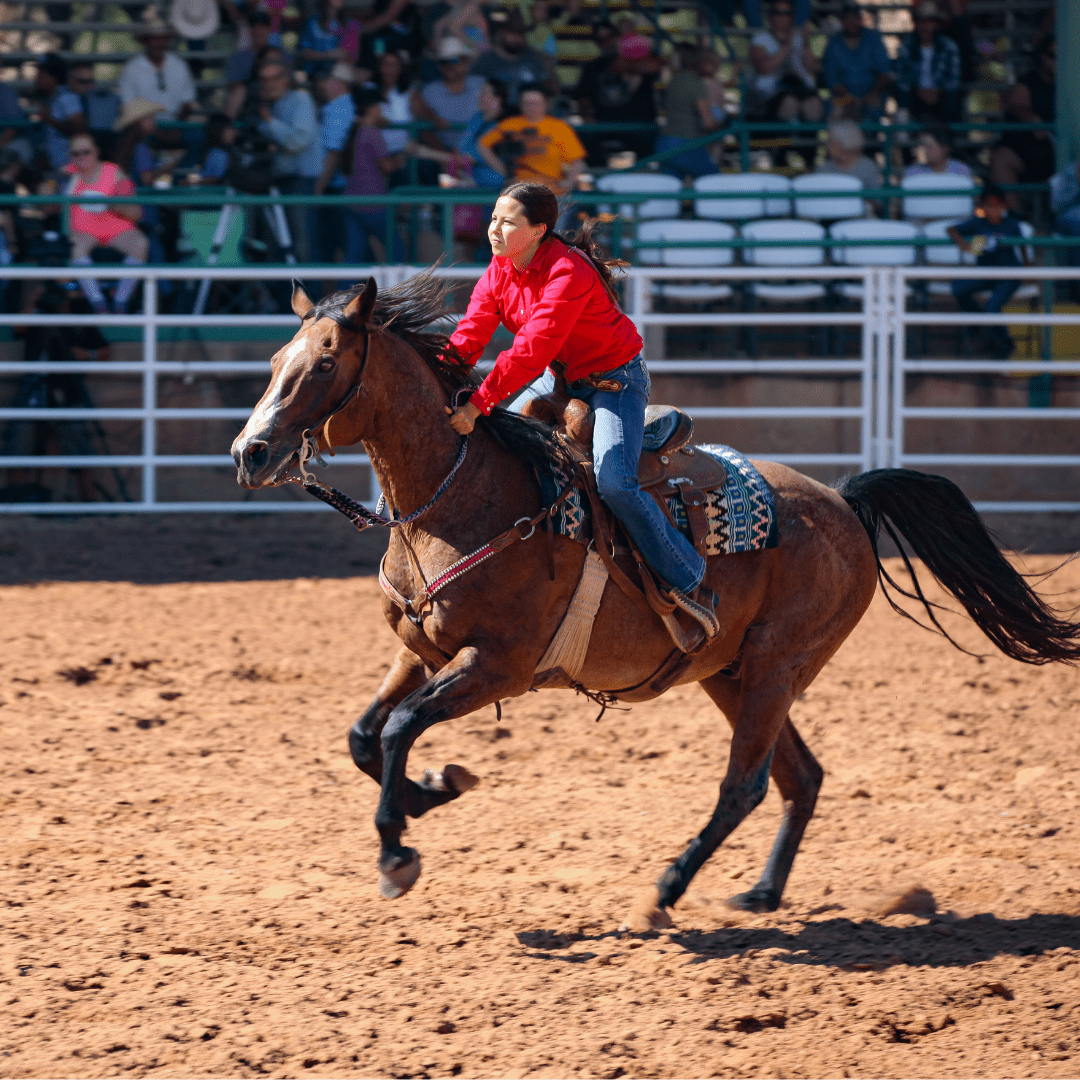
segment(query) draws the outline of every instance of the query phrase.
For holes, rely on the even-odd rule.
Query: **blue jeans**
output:
[[[620,380],[624,388],[618,392],[600,391],[581,383],[569,383],[571,396],[590,403],[595,415],[593,446],[594,469],[599,494],[622,524],[633,542],[653,570],[669,585],[685,593],[693,592],[704,576],[705,560],[668,520],[653,498],[642,491],[637,481],[637,469],[643,441],[645,411],[652,384],[641,356],[604,375]],[[511,407],[519,412],[527,401],[554,390],[554,378],[550,371],[546,372],[524,389]]]
[[[695,178],[720,172],[718,166],[703,145],[679,155],[668,158],[661,163],[662,170],[681,179],[688,174]],[[656,140],[655,149],[656,153],[677,149],[679,146],[687,144],[690,140],[661,134]]]
[[[952,291],[960,309],[966,312],[977,313],[981,311],[988,313],[999,313],[1020,285],[1020,281],[1006,280],[996,282],[967,280],[968,281],[952,281]],[[991,338],[1003,343],[1012,343],[1012,338],[1005,326],[991,326],[986,328]],[[991,290],[984,308],[980,309],[978,302],[974,298],[975,293],[986,291],[989,286]]]
[[[373,251],[369,242],[369,236],[377,237],[382,243],[386,252],[386,262],[404,262],[404,251],[395,229],[391,244],[387,243],[386,213],[384,209],[360,210],[346,208],[344,216],[345,236],[345,263],[353,266],[368,264],[375,261]]]

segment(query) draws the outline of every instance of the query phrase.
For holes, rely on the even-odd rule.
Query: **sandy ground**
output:
[[[411,774],[455,760],[482,775],[481,787],[410,826],[408,841],[423,852],[424,875],[409,897],[388,903],[376,891],[375,786],[351,765],[344,734],[374,690],[394,651],[372,576],[184,581],[183,576],[247,578],[260,563],[257,544],[228,564],[206,562],[197,535],[166,571],[146,569],[155,541],[126,541],[110,576],[135,579],[3,586],[0,667],[3,828],[0,1076],[644,1076],[1075,1077],[1080,1071],[1080,886],[1077,813],[1080,683],[1074,670],[967,657],[889,612],[881,599],[795,709],[794,720],[827,770],[826,785],[780,912],[737,916],[722,901],[754,880],[765,859],[781,809],[774,792],[698,876],[669,934],[619,935],[623,914],[709,815],[727,754],[727,726],[696,686],[606,717],[565,691],[508,702],[498,726],[492,709],[431,731],[414,752]],[[79,524],[6,524],[2,542],[78,578]],[[304,563],[311,524],[283,523],[283,554],[264,576]],[[931,891],[938,913],[884,915],[889,900],[916,886]],[[1054,579],[1062,602],[1080,603],[1080,565]],[[977,632],[955,619],[962,641],[977,644]]]

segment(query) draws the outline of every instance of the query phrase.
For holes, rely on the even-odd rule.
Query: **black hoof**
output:
[[[730,897],[726,902],[727,906],[735,910],[758,913],[774,912],[779,908],[780,898],[772,889],[755,888],[749,891]]]
[[[392,860],[393,865],[383,867],[380,863],[380,872],[379,883],[382,896],[388,899],[398,899],[414,886],[421,872],[420,854],[413,848],[404,848],[402,856]]]

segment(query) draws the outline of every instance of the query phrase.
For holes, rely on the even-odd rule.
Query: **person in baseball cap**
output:
[[[897,104],[910,111],[912,119],[923,122],[940,121],[949,122],[959,120],[961,75],[961,60],[958,45],[942,32],[944,16],[935,0],[920,0],[914,12],[915,30],[903,37],[896,63]]]

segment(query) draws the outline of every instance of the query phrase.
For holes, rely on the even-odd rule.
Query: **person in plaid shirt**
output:
[[[922,0],[915,12],[915,30],[902,39],[896,63],[897,104],[910,111],[913,120],[925,122],[935,120],[948,122],[960,119],[961,59],[957,44],[942,33],[943,18],[937,4],[930,0]]]

